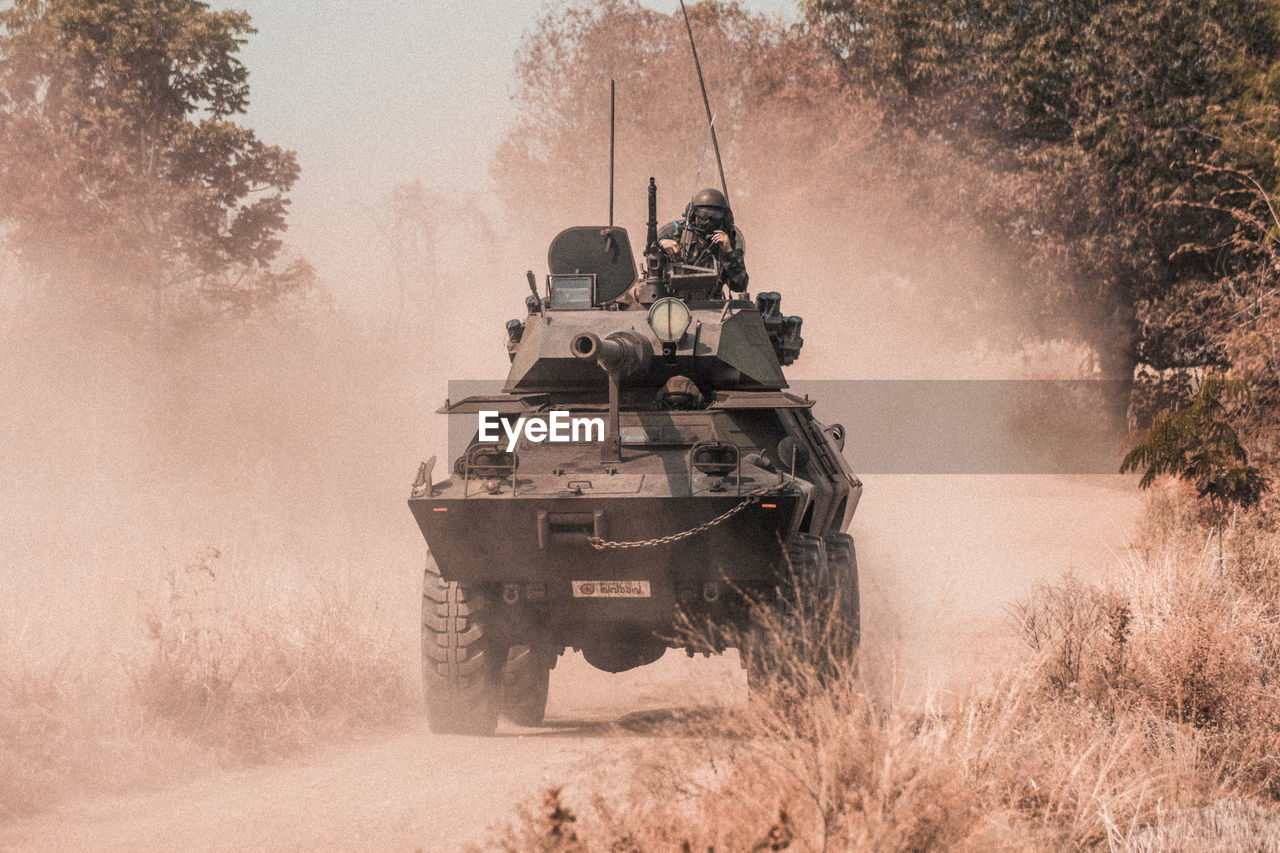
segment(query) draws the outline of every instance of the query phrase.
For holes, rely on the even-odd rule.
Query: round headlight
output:
[[[654,302],[649,311],[648,322],[658,339],[664,343],[675,343],[681,339],[691,322],[691,315],[688,307],[682,300],[672,297],[665,297]]]

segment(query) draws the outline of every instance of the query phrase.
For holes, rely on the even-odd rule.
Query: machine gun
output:
[[[648,203],[649,211],[645,252],[645,267],[642,283],[637,289],[637,302],[642,305],[650,305],[658,299],[668,296],[673,296],[689,301],[704,301],[719,298],[721,290],[718,267],[702,267],[681,263],[668,257],[659,245],[657,223],[657,191],[655,179],[651,176],[648,191]]]
[[[667,259],[659,244],[657,233],[657,191],[655,178],[651,176],[648,188],[648,215],[646,241],[644,256],[646,260],[644,276],[646,283],[662,281]]]

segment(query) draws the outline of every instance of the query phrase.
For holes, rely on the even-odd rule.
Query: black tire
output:
[[[814,673],[821,684],[829,686],[855,664],[860,632],[860,610],[855,547],[851,536],[839,532],[822,537],[798,533],[787,546],[786,577],[769,617],[753,619],[744,652],[749,692],[767,694],[779,679],[798,687],[809,682]]]
[[[841,654],[847,655],[851,663],[855,657],[860,643],[860,598],[855,545],[852,537],[845,533],[835,533],[824,536],[833,593],[839,596],[838,610],[842,623],[839,627],[838,638],[841,644]]]
[[[429,726],[434,733],[489,735],[496,730],[502,690],[502,672],[507,650],[495,642],[485,623],[489,602],[483,592],[455,581],[444,581],[433,559],[429,555],[424,575],[422,620],[422,660],[424,693]]]
[[[528,727],[539,726],[543,721],[548,698],[550,673],[554,662],[554,656],[524,645],[511,648],[504,673],[503,684],[502,715],[517,725]]]
[[[823,594],[820,589],[827,574],[827,558],[824,541],[815,535],[799,533],[786,545],[786,557],[781,567],[781,580],[777,589],[777,597],[761,602],[759,609],[753,607],[747,637],[747,647],[743,651],[749,694],[768,697],[781,686],[803,681],[809,665],[816,663],[815,627]]]

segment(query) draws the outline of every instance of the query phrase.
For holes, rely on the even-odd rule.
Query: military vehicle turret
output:
[[[574,227],[561,232],[550,245],[545,290],[530,271],[526,318],[506,324],[511,367],[501,394],[447,401],[441,413],[464,420],[473,438],[440,482],[424,462],[411,489],[410,507],[429,547],[422,611],[423,672],[429,722],[435,732],[492,733],[501,711],[518,724],[538,724],[545,710],[550,671],[562,651],[575,648],[596,668],[615,673],[656,661],[671,646],[714,652],[751,636],[751,601],[772,601],[793,577],[838,590],[845,600],[842,656],[853,655],[858,626],[856,559],[847,528],[862,489],[842,455],[843,429],[815,421],[810,400],[790,393],[782,371],[802,350],[801,318],[782,315],[778,293],[725,299],[715,268],[687,267],[666,258],[656,240],[656,188],[650,180],[648,236],[639,274],[626,230],[614,227]],[[676,630],[681,618],[729,628],[695,640]]]

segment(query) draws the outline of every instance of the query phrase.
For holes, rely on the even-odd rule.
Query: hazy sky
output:
[[[232,0],[214,5],[249,10],[258,30],[241,54],[250,70],[252,102],[247,121],[264,141],[297,150],[303,174],[292,195],[289,243],[316,264],[326,279],[350,279],[370,272],[360,250],[376,240],[371,211],[396,183],[418,179],[425,185],[485,191],[490,158],[509,119],[514,57],[522,34],[534,24],[545,0],[473,0],[465,2],[386,0],[369,4],[322,0]],[[748,0],[748,9],[793,16],[793,0]],[[660,10],[677,11],[678,0],[646,0],[646,5]]]

